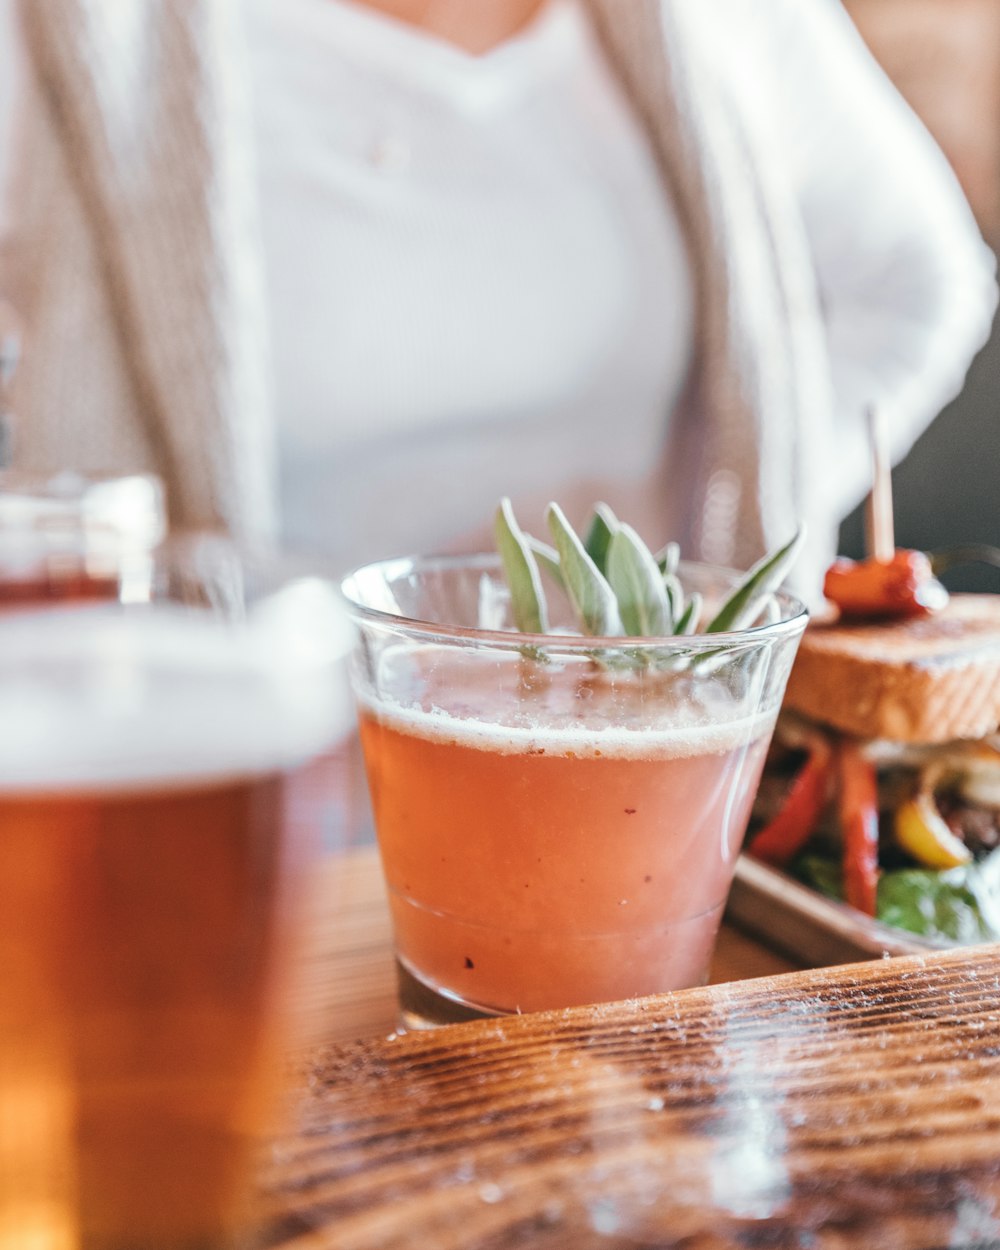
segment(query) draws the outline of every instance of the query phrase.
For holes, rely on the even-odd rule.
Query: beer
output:
[[[82,565],[68,565],[61,563],[48,563],[29,570],[22,569],[13,574],[0,569],[0,608],[40,605],[55,601],[60,603],[93,600],[117,600],[121,590],[121,575],[117,569],[97,571]]]
[[[273,1112],[297,877],[304,865],[303,791],[309,764],[337,732],[326,691],[313,672],[287,669],[267,648],[196,614],[150,606],[125,619],[119,608],[88,607],[6,617],[0,628],[0,872],[3,882],[0,940],[0,1249],[105,1250],[218,1245],[243,1222],[251,1156]]]

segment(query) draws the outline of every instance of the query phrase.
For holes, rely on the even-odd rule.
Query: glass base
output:
[[[484,1018],[495,1018],[503,1013],[469,1004],[444,994],[419,979],[398,957],[396,963],[398,986],[399,1011],[397,1027],[400,1032],[427,1030],[450,1024],[461,1023]]]

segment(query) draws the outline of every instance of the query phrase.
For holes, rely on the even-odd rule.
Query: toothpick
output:
[[[878,411],[873,405],[866,412],[872,457],[872,487],[866,511],[866,532],[868,554],[878,561],[886,564],[892,560],[895,549],[891,470],[887,448],[884,424]]]

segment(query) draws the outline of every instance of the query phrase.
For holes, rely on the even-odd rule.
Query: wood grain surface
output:
[[[297,1126],[276,1148],[267,1178],[266,1246],[292,1250],[394,1250],[405,1247],[463,1250],[585,1250],[589,1247],[765,1247],[983,1250],[1000,1245],[1000,947],[909,957],[722,985],[613,1006],[486,1021],[322,1051],[302,1070]]]

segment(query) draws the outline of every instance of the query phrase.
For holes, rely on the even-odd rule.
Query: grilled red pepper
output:
[[[828,741],[820,734],[810,734],[805,742],[807,758],[794,779],[784,803],[771,821],[757,832],[748,845],[748,852],[755,857],[777,867],[784,867],[798,854],[814,831],[828,796],[832,767],[832,751]]]
[[[930,559],[924,552],[897,548],[890,561],[882,561],[872,558],[859,561],[839,557],[827,571],[824,582],[824,595],[839,607],[843,618],[872,619],[927,615],[942,608],[948,601],[948,593],[934,575]]]
[[[863,756],[856,743],[846,740],[841,743],[838,755],[840,820],[843,842],[843,878],[845,901],[868,916],[875,916],[878,878],[878,844],[879,830],[876,773],[874,764]]]

